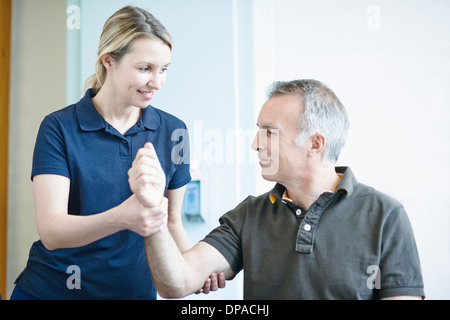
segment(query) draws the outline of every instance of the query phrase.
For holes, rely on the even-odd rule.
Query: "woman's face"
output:
[[[171,51],[170,47],[159,39],[142,38],[134,41],[128,53],[123,56],[118,62],[109,57],[109,64],[106,60],[107,74],[107,80],[112,86],[112,91],[115,96],[116,101],[127,106],[134,106],[142,109],[147,107],[155,92],[161,88],[166,80],[166,71],[171,62]]]

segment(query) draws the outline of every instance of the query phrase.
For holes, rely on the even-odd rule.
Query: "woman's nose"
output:
[[[161,89],[162,86],[164,82],[161,75],[158,73],[152,73],[152,75],[149,81],[148,82],[148,86],[152,87],[152,88],[157,90]]]

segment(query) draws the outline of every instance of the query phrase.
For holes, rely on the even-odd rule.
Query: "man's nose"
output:
[[[264,130],[258,130],[258,132],[256,134],[251,146],[253,150],[258,151],[259,151],[264,148],[263,144],[264,138],[263,133],[264,135]]]
[[[256,151],[258,151],[258,132],[255,136],[255,137],[251,145],[251,148]]]

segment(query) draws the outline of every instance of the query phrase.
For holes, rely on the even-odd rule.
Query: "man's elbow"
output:
[[[177,299],[185,297],[186,296],[178,293],[179,292],[168,290],[169,291],[162,290],[158,290],[159,295],[163,298],[166,299]]]
[[[193,292],[194,291],[191,292],[184,287],[176,287],[165,285],[160,283],[160,284],[155,283],[155,286],[160,296],[165,299],[176,299],[183,298],[187,296]]]

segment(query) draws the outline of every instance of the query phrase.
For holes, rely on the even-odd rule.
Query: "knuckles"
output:
[[[146,237],[150,236],[155,233],[160,231],[165,224],[167,224],[168,218],[168,214],[164,209],[157,207],[158,208],[146,209],[142,210],[139,221],[140,229],[140,235]]]

